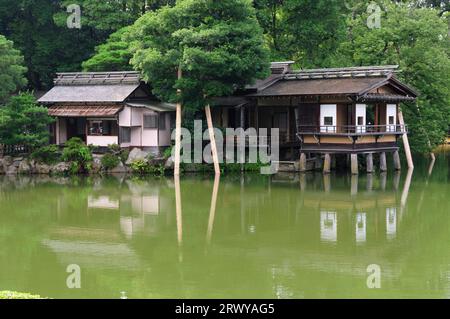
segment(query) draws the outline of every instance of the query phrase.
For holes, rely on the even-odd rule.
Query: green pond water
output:
[[[142,179],[114,176],[98,178],[0,177],[0,289],[27,292],[55,298],[215,298],[450,298],[450,157],[439,155],[431,172],[429,160],[418,161],[413,173],[406,171],[355,177],[333,174],[327,178],[320,174],[264,176],[259,175],[225,176],[216,182],[212,176],[182,177],[179,183],[171,179],[146,178]],[[66,282],[68,265],[79,265],[81,272],[81,289],[68,289]],[[379,265],[381,288],[368,289],[368,265]]]

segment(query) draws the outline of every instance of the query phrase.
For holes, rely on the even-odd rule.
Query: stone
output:
[[[116,167],[109,171],[109,173],[116,174],[120,174],[127,173],[129,172],[129,168],[125,166],[121,161]]]
[[[20,161],[19,164],[17,171],[17,173],[22,174],[30,174],[32,171],[32,167],[27,159]]]
[[[55,165],[51,168],[51,172],[55,174],[64,174],[68,172],[69,172],[70,168],[70,164],[65,162],[61,162]]]
[[[148,154],[150,154],[146,152],[141,150],[138,148],[133,148],[133,149],[129,154],[128,158],[126,162],[126,165],[131,165],[132,162],[136,160],[147,160]]]
[[[98,174],[102,169],[102,165],[101,160],[103,156],[98,154],[94,154],[90,172],[92,174]]]
[[[49,165],[41,163],[36,163],[34,166],[34,173],[40,175],[49,174],[51,170],[51,167]]]
[[[301,153],[299,163],[299,168],[300,172],[305,172],[307,169],[307,162],[306,155],[305,153]]]
[[[13,158],[10,156],[7,156],[3,157],[3,165],[6,166],[10,166],[13,162]]]
[[[18,170],[18,166],[14,165],[14,163],[9,166],[6,166],[5,170],[5,174],[8,175],[17,175]]]
[[[174,168],[174,162],[172,157],[169,157],[166,161],[164,165],[165,169],[168,170],[173,170]]]

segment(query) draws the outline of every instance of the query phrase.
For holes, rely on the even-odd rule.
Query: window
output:
[[[394,125],[395,124],[394,121],[395,123],[394,117],[395,116],[389,116],[389,123],[390,125]]]
[[[144,128],[147,129],[154,129],[158,128],[157,122],[157,115],[155,114],[146,114],[148,115],[144,115],[143,119],[144,123]]]
[[[110,120],[89,120],[88,123],[88,135],[95,136],[108,136],[112,135],[112,129],[115,124],[115,122]],[[116,133],[117,135],[117,130]]]
[[[130,143],[131,141],[131,128],[129,127],[121,127],[120,130],[120,143]]]
[[[325,116],[324,119],[324,125],[327,126],[332,126],[333,124],[333,117],[327,116]]]
[[[166,128],[166,118],[165,113],[160,113],[159,116],[159,129],[161,130],[165,130]]]
[[[359,116],[357,120],[359,126],[360,124],[360,126],[364,125],[364,117],[360,116]]]

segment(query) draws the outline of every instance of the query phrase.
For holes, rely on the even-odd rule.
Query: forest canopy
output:
[[[426,152],[443,141],[450,122],[450,43],[449,38],[450,12],[450,2],[446,0],[313,0],[248,0],[249,5],[254,7],[256,18],[263,34],[258,33],[267,49],[271,60],[295,60],[297,68],[312,68],[390,64],[399,64],[401,71],[398,76],[406,83],[416,88],[420,95],[417,103],[403,105],[405,120],[410,125],[412,149],[417,152]],[[3,50],[0,65],[3,74],[7,68],[12,81],[2,81],[0,89],[0,100],[22,88],[35,91],[48,90],[52,85],[52,80],[56,72],[79,71],[103,71],[132,70],[131,62],[135,53],[130,46],[130,31],[135,23],[151,22],[152,12],[168,6],[175,6],[176,0],[134,0],[112,1],[82,0],[77,1],[81,9],[81,28],[68,28],[67,21],[71,14],[66,8],[74,1],[60,0],[0,0],[0,46]],[[133,65],[140,71],[141,62]],[[134,34],[134,39],[140,38]]]

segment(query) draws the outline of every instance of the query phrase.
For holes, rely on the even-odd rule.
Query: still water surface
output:
[[[386,298],[399,297],[450,298],[450,158],[440,155],[430,173],[428,161],[419,164],[413,173],[362,175],[358,178],[334,175],[327,177],[320,174],[266,176],[252,175],[223,177],[215,182],[210,176],[182,178],[179,184],[172,179],[141,179],[118,177],[88,178],[0,177],[0,289],[28,292],[54,298],[118,298],[124,295],[131,298]],[[68,289],[66,267],[72,263],[81,267],[81,289]],[[381,270],[381,289],[367,289],[367,267],[372,264],[379,265]]]

